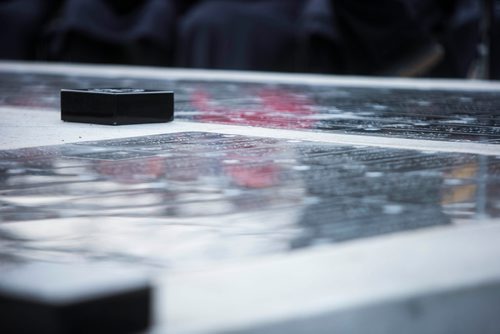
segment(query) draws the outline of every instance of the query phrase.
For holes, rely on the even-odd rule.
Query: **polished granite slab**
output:
[[[500,143],[500,90],[479,90],[427,89],[388,87],[358,87],[339,84],[300,84],[300,79],[293,84],[265,82],[223,81],[180,79],[159,79],[146,76],[140,77],[115,76],[117,77],[73,74],[9,72],[4,69],[0,74],[0,106],[31,108],[59,111],[59,92],[61,88],[80,89],[106,87],[137,87],[147,89],[174,90],[176,95],[176,119],[190,121],[286,129],[420,139]]]
[[[498,84],[488,82],[381,79],[234,73],[165,69],[0,62],[0,272],[32,265],[61,265],[71,272],[75,266],[117,266],[137,273],[145,271],[154,283],[154,323],[151,333],[329,333],[334,332],[421,333],[497,333],[500,272],[498,266],[500,226],[500,147],[498,143]],[[178,122],[115,127],[60,122],[59,88],[113,87],[117,85],[176,90]]]
[[[179,133],[0,151],[0,258],[3,263],[31,261],[104,261],[133,263],[156,268],[180,268],[217,262],[234,261],[261,255],[280,253],[385,234],[445,225],[474,224],[486,218],[500,218],[500,156],[360,146],[201,132]]]

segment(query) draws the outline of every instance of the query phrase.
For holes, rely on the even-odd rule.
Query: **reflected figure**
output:
[[[314,113],[313,105],[309,98],[303,95],[301,96],[293,92],[275,88],[262,88],[255,91],[250,90],[248,93],[255,97],[247,97],[242,101],[238,101],[233,105],[226,103],[220,104],[216,98],[212,97],[209,91],[199,89],[191,95],[191,104],[201,114],[197,119],[203,122],[216,123],[271,127],[293,129],[307,129],[314,128]]]
[[[154,266],[184,265],[192,262],[239,258],[253,255],[286,250],[288,237],[301,210],[303,187],[300,179],[282,177],[283,169],[276,160],[291,161],[294,151],[292,147],[278,148],[276,140],[263,140],[213,134],[188,133],[59,146],[52,149],[35,149],[35,154],[23,155],[20,151],[12,157],[18,167],[26,162],[24,158],[34,158],[35,164],[42,162],[49,175],[35,180],[28,170],[16,176],[16,184],[22,191],[4,196],[0,201],[15,214],[0,226],[1,235],[10,236],[9,248],[0,248],[0,253],[9,254],[13,248],[18,258],[53,260],[56,253],[58,261],[71,261],[81,257],[87,261],[131,261]],[[5,189],[11,189],[13,178],[7,175]]]
[[[440,225],[454,224],[457,220],[475,222],[479,215],[498,217],[499,189],[496,177],[500,162],[499,158],[464,154],[423,152],[388,148],[341,146],[333,144],[195,132],[173,134],[121,139],[0,152],[0,218],[0,255],[11,261],[29,260],[66,261],[122,261],[162,268],[220,261],[236,261],[248,257],[349,240]]]
[[[291,243],[292,249],[308,247],[317,244],[345,241],[360,238],[405,231],[433,226],[450,224],[454,221],[443,209],[440,196],[443,180],[442,176],[438,173],[429,172],[421,174],[417,172],[407,173],[399,173],[373,167],[361,161],[350,161],[344,166],[338,161],[332,160],[333,167],[313,166],[303,174],[308,193],[317,198],[317,202],[309,206],[304,210],[299,223],[302,235]]]

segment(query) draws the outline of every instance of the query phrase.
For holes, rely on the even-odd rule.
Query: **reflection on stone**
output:
[[[59,88],[85,89],[95,87],[117,86],[128,87],[132,86],[147,89],[176,90],[176,119],[204,122],[258,126],[275,128],[298,129],[421,139],[470,141],[500,143],[500,121],[498,92],[490,91],[396,89],[373,87],[351,87],[335,85],[314,85],[226,82],[211,81],[163,80],[148,78],[115,78],[61,75],[11,73],[3,72],[0,81],[0,89],[3,95],[0,101],[0,106],[18,106],[59,111]]]
[[[205,133],[183,133],[122,139],[7,151],[0,151],[0,255],[3,261],[47,260],[52,261],[98,261],[107,260],[133,262],[156,267],[178,267],[221,261],[236,261],[245,257],[420,228],[454,223],[458,220],[500,216],[500,158],[456,153],[433,153],[408,150],[353,146]]]

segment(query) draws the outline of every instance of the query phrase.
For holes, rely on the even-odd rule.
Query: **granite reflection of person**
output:
[[[301,174],[308,194],[317,200],[304,209],[298,223],[300,234],[290,242],[290,249],[298,249],[321,243],[335,243],[355,239],[436,226],[452,224],[452,217],[444,212],[442,203],[443,189],[443,176],[439,171],[427,169],[425,154],[416,160],[412,151],[398,152],[399,158],[390,164],[390,158],[394,159],[395,152],[383,148],[377,152],[378,158],[373,160],[363,149],[350,150],[348,158],[342,154],[342,149],[337,153],[333,150],[306,156],[307,160],[301,162],[312,167]],[[454,166],[453,157],[446,158],[437,158],[432,162],[437,166]],[[404,160],[415,164],[410,172],[404,165]],[[385,159],[380,156],[385,155]]]

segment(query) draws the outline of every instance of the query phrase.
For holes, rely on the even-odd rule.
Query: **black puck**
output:
[[[20,266],[2,271],[0,278],[0,333],[48,333],[52,334],[75,333],[134,333],[145,329],[150,325],[152,294],[152,289],[145,275],[115,267],[92,265],[64,265],[39,263]]]
[[[61,90],[61,120],[69,122],[92,123],[97,124],[116,125],[169,122],[174,119],[174,95],[173,91],[151,90],[124,88],[96,88],[94,89],[65,89]]]

